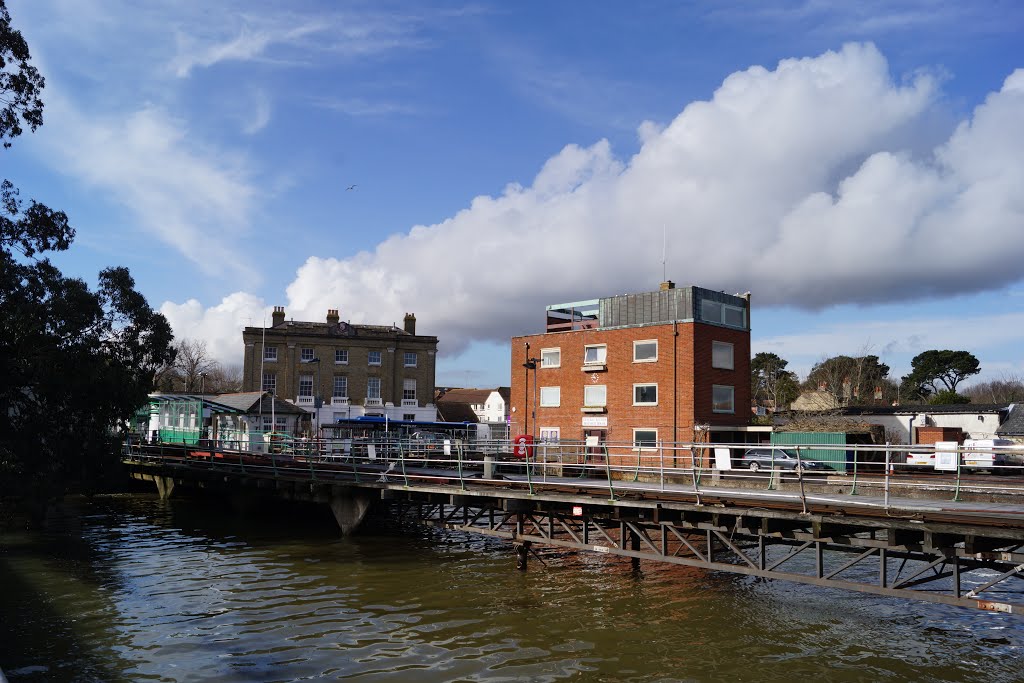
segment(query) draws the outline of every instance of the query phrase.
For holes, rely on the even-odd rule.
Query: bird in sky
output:
[[[357,186],[358,185],[352,184],[346,188],[346,191],[350,191],[354,190]]]

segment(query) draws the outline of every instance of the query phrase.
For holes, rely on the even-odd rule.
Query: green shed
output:
[[[822,462],[838,472],[845,472],[852,469],[853,452],[838,447],[848,445],[848,434],[844,432],[782,432],[776,431],[771,434],[771,444],[781,446],[811,446],[800,450],[801,456]],[[815,449],[814,446],[823,446]]]

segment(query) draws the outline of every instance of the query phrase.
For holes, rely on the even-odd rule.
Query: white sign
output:
[[[935,459],[934,466],[935,470],[953,471],[957,470],[959,455],[958,450],[959,444],[956,442],[936,442],[935,447]]]
[[[596,416],[582,417],[582,426],[587,427],[608,427],[608,420],[607,416],[595,417]]]
[[[717,447],[714,449],[715,459],[715,467],[719,470],[732,470],[731,455],[730,448]]]

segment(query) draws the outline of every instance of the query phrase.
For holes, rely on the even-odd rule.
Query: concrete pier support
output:
[[[364,519],[371,506],[373,499],[365,492],[352,489],[337,489],[332,494],[329,504],[343,535],[349,535],[355,531]]]
[[[168,500],[173,493],[175,486],[174,478],[168,477],[157,476],[152,478],[156,483],[158,494],[161,500]]]
[[[513,543],[516,556],[516,569],[520,571],[527,571],[528,559],[531,542],[527,541]]]

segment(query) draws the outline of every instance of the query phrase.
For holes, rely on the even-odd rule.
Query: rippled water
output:
[[[449,533],[375,525],[358,536],[343,540],[326,510],[278,508],[241,513],[207,502],[180,500],[163,503],[150,496],[105,497],[64,510],[43,534],[0,533],[0,666],[11,681],[285,681],[346,678],[359,681],[791,681],[1024,681],[1024,621],[1020,618],[648,563],[635,573],[626,559],[539,549],[545,564],[532,557],[529,572],[515,572],[513,555],[505,543]]]

